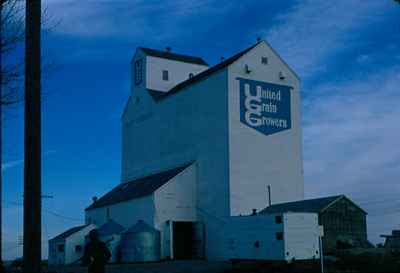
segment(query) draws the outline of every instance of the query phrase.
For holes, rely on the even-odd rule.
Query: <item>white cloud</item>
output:
[[[7,162],[3,163],[2,162],[1,169],[2,172],[7,170],[11,168],[17,167],[18,166],[23,165],[24,161],[24,159],[19,159],[15,160],[11,160]],[[57,152],[54,150],[47,150],[42,156],[42,158],[55,153]]]
[[[317,1],[313,0],[300,1],[288,12],[277,17],[276,22],[272,28],[262,31],[269,42],[301,76],[308,76],[318,71],[323,71],[326,69],[324,61],[334,53],[346,48],[350,44],[357,43],[358,31],[361,28],[383,19],[382,15],[386,9],[392,7],[390,1],[372,1],[350,0],[327,1],[321,0]]]
[[[172,36],[186,26],[180,24],[181,21],[192,16],[198,16],[203,13],[220,13],[221,9],[212,7],[211,0],[202,0],[194,1],[182,0],[166,1],[161,3],[158,1],[140,0],[100,1],[91,1],[67,0],[54,1],[48,0],[45,4],[48,8],[49,13],[61,23],[53,30],[56,32],[80,37],[93,38],[116,38],[121,39],[144,38],[150,35],[159,40],[167,39],[168,37]]]
[[[400,194],[400,185],[398,181],[400,174],[400,154],[397,149],[400,136],[400,128],[397,124],[400,117],[400,95],[398,91],[398,83],[400,79],[400,66],[391,66],[384,70],[370,75],[366,78],[351,80],[342,84],[328,83],[309,91],[316,97],[305,102],[304,121],[304,163],[306,186],[306,191],[309,196],[316,196],[345,193],[361,203],[366,210],[371,212],[370,229],[371,240],[378,241],[378,233],[389,232],[396,224],[400,224],[393,216],[383,216],[384,222],[373,219],[382,214],[395,213],[394,206],[400,204],[396,199],[387,199],[391,196]],[[379,200],[386,202],[375,202]],[[400,211],[396,214],[400,216]]]

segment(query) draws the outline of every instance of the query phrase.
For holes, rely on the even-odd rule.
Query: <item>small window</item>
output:
[[[61,244],[57,246],[57,251],[60,252],[64,252],[65,250],[65,245],[63,244]]]
[[[138,85],[142,83],[143,77],[143,63],[142,59],[138,59],[140,60],[135,61],[134,69],[135,77],[135,85]]]
[[[194,76],[194,74],[193,73],[189,73],[189,79],[193,78]]]
[[[261,63],[265,65],[269,64],[268,63],[268,58],[264,56],[261,58]]]
[[[275,215],[275,223],[277,224],[281,224],[282,222],[282,216],[281,215],[277,215],[276,217]]]
[[[75,248],[75,252],[82,252],[82,246],[80,245],[76,245]]]
[[[283,240],[283,232],[277,232],[276,235],[276,240],[280,241]]]
[[[168,81],[169,79],[168,71],[167,70],[163,70],[162,73],[162,78],[164,81]]]

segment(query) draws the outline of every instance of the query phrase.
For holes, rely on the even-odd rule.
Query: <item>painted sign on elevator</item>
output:
[[[269,135],[286,130],[291,129],[291,90],[293,87],[266,82],[257,81],[238,77],[240,94],[240,119],[242,123],[266,135]]]

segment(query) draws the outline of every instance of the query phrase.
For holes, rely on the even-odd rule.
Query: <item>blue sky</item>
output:
[[[302,108],[305,181],[306,197],[315,197],[343,193],[352,198],[369,212],[368,221],[369,239],[374,242],[380,242],[379,234],[388,233],[394,228],[400,228],[400,153],[398,148],[400,109],[400,6],[391,0],[285,1],[250,1],[174,0],[170,1],[128,0],[101,1],[43,0],[46,11],[46,24],[51,28],[43,37],[43,59],[56,63],[57,69],[44,77],[43,87],[46,94],[43,104],[43,193],[55,197],[43,200],[43,252],[47,253],[47,239],[66,229],[83,221],[83,210],[90,202],[92,196],[104,194],[120,181],[121,141],[120,116],[129,94],[129,64],[136,47],[141,46],[163,49],[168,45],[175,52],[201,56],[212,65],[218,62],[221,56],[228,57],[254,43],[257,37],[265,38],[302,78]],[[23,151],[23,107],[14,107],[6,112],[2,173],[4,178],[4,238],[3,248],[5,259],[22,255],[22,247],[16,243],[22,234]]]

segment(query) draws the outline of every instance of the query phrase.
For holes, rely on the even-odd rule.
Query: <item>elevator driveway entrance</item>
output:
[[[186,259],[184,260],[193,259],[204,259],[204,223],[194,222],[172,221],[172,243],[173,259]]]

